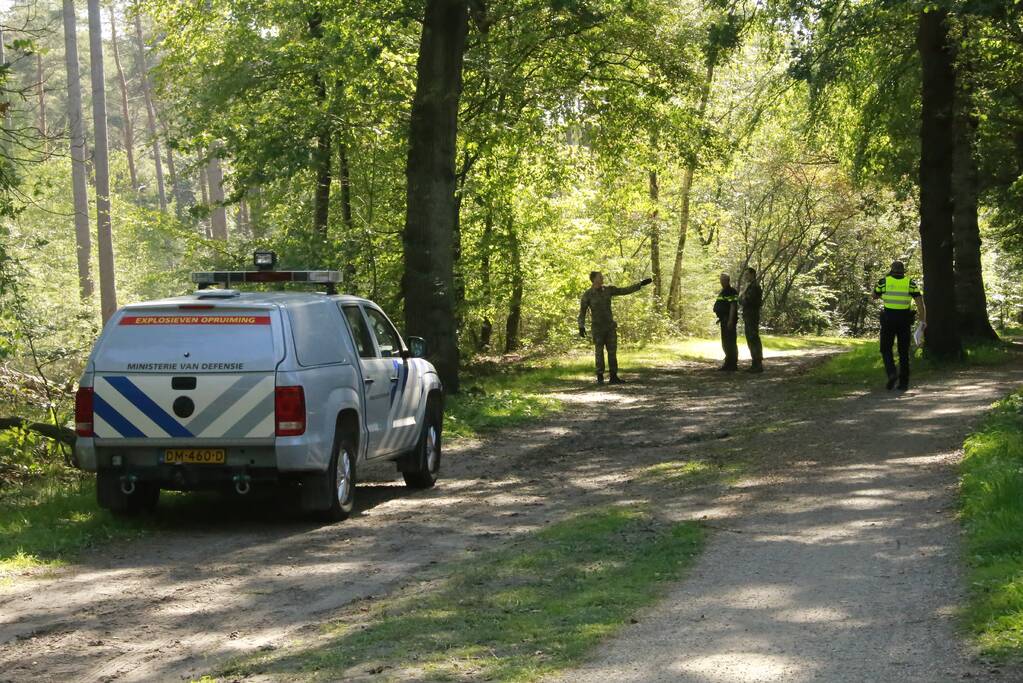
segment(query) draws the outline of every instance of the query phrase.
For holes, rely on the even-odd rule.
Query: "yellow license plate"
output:
[[[225,449],[167,449],[164,455],[164,462],[168,464],[225,464]]]

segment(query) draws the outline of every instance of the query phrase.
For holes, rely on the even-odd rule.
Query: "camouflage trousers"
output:
[[[604,353],[605,347],[607,352],[607,360],[611,375],[617,375],[618,370],[617,351],[617,332],[615,328],[604,330],[593,329],[592,334],[594,344],[596,373],[603,376],[605,368]]]

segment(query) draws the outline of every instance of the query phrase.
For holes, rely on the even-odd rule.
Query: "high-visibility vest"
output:
[[[885,308],[892,310],[906,310],[910,309],[912,303],[911,288],[911,282],[910,278],[906,276],[899,278],[889,275],[885,277],[884,290],[882,294],[882,300]]]

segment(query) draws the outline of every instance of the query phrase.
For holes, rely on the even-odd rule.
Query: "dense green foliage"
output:
[[[764,325],[773,332],[863,335],[876,330],[876,309],[867,292],[893,257],[907,257],[912,274],[920,275],[916,178],[920,74],[913,40],[918,3],[719,0],[493,0],[473,4],[465,61],[455,164],[457,216],[455,294],[461,356],[471,368],[475,354],[568,349],[572,342],[578,298],[594,268],[619,285],[651,275],[655,286],[615,304],[624,346],[714,332],[711,308],[721,270],[735,274],[748,263],[760,271],[765,289]],[[122,303],[189,291],[188,271],[213,266],[244,267],[254,246],[275,248],[285,266],[343,269],[347,291],[372,297],[402,322],[402,250],[409,127],[424,3],[319,1],[112,2],[103,15],[118,33],[104,32],[117,290]],[[61,6],[56,0],[29,0],[0,16],[6,52],[0,83],[7,146],[0,177],[0,413],[67,425],[74,382],[100,325],[97,295],[79,299],[76,270]],[[1014,325],[1023,302],[1018,285],[1020,43],[1018,8],[984,2],[951,4],[961,70],[973,86],[983,234],[985,277],[994,320]],[[70,454],[31,435],[17,434],[15,446],[0,447],[0,480],[24,476],[42,463],[61,464]],[[78,47],[83,75],[91,57],[81,16]],[[86,140],[93,140],[91,118],[85,115]]]

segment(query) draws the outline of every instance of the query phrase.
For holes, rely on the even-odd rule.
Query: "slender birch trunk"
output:
[[[91,239],[89,219],[86,155],[80,77],[80,68],[77,44],[77,19],[73,0],[63,0],[63,23],[65,42],[65,59],[67,75],[68,111],[70,134],[70,151],[72,171],[72,193],[74,209],[74,219],[80,296],[85,301],[93,296],[94,286],[90,272],[91,258]],[[5,61],[0,54],[0,62]]]
[[[134,136],[128,101],[127,83],[120,59],[115,11],[115,7],[112,3],[109,8],[109,13],[111,33],[111,43],[114,61],[117,72],[123,120],[122,130],[124,146],[128,164],[131,186],[137,193],[139,186],[134,154]]]
[[[95,143],[94,148],[96,185],[97,229],[102,320],[105,324],[116,311],[117,307],[115,274],[110,205],[106,101],[105,96],[105,80],[103,58],[102,20],[100,12],[99,0],[88,0],[88,10],[93,113]]]

